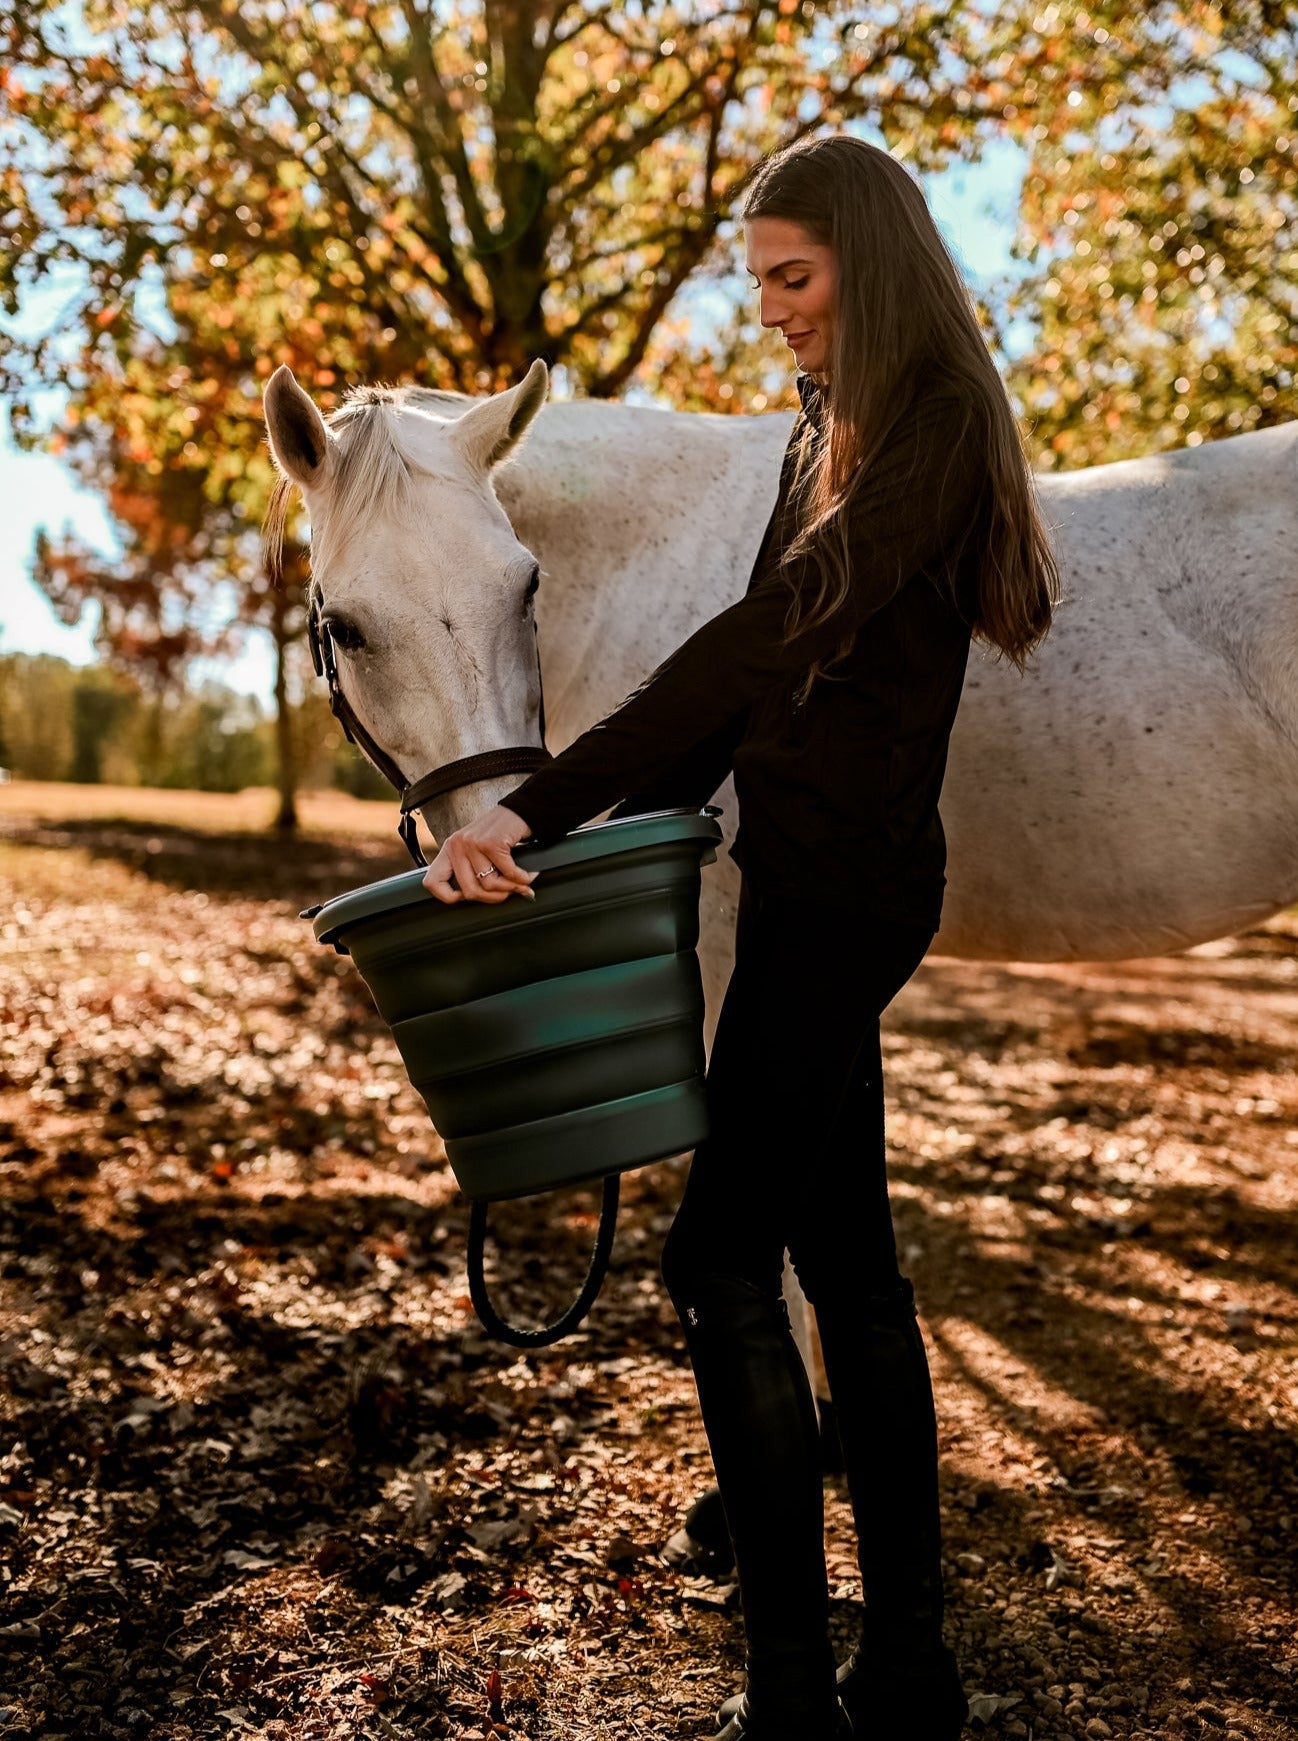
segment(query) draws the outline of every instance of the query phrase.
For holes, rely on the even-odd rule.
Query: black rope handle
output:
[[[514,1346],[533,1348],[550,1346],[575,1329],[587,1316],[602,1287],[611,1257],[619,1202],[620,1176],[615,1173],[604,1178],[600,1220],[589,1269],[576,1300],[558,1319],[548,1325],[530,1329],[512,1325],[499,1316],[488,1296],[483,1266],[489,1202],[480,1198],[472,1201],[468,1242],[468,1270],[470,1295],[478,1316],[488,1333]]]

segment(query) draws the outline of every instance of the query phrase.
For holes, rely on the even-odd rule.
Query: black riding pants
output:
[[[922,960],[933,933],[929,928],[853,908],[850,895],[824,904],[758,893],[746,877],[741,886],[734,969],[720,1012],[707,1077],[710,1135],[695,1152],[684,1196],[663,1250],[663,1274],[684,1328],[736,1560],[748,1641],[749,1698],[785,1720],[811,1719],[832,1704],[834,1666],[829,1646],[820,1447],[814,1400],[780,1292],[786,1247],[806,1295],[813,1302],[844,1451],[869,1614],[906,1636],[941,1634],[935,1418],[926,1355],[914,1314],[913,1291],[899,1272],[886,1179],[879,1016]]]

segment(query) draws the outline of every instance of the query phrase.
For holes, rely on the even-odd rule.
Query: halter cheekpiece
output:
[[[416,866],[425,866],[427,862],[417,838],[416,812],[437,796],[465,785],[514,773],[529,773],[554,758],[544,746],[545,728],[544,698],[538,647],[537,670],[542,745],[521,746],[476,753],[442,765],[410,783],[394,760],[373,738],[355,713],[340,684],[333,638],[324,615],[324,603],[317,581],[311,580],[307,596],[307,632],[313,668],[327,682],[331,710],[349,741],[357,746],[400,795],[401,818],[397,829]]]

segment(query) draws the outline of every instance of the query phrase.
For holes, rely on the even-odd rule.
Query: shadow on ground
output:
[[[145,875],[150,881],[179,890],[250,899],[298,901],[302,907],[355,887],[411,868],[411,860],[395,835],[396,803],[392,840],[355,836],[332,840],[316,835],[283,836],[273,833],[212,833],[132,820],[0,821],[0,840],[51,848],[79,847],[93,858],[108,859]]]

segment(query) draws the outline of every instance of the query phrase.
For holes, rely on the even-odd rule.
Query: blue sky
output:
[[[90,611],[72,628],[59,622],[28,574],[35,534],[42,526],[58,534],[66,526],[107,552],[113,548],[112,529],[98,498],[79,488],[61,462],[48,455],[18,453],[9,440],[7,414],[0,425],[0,651],[51,652],[80,664],[94,660],[94,616]],[[925,180],[933,214],[960,258],[973,285],[983,284],[1017,268],[1009,253],[1025,160],[1023,151],[1005,142],[989,145],[980,164],[958,165]],[[251,636],[242,655],[202,675],[214,675],[242,690],[268,699],[271,682],[270,648],[260,636]]]

